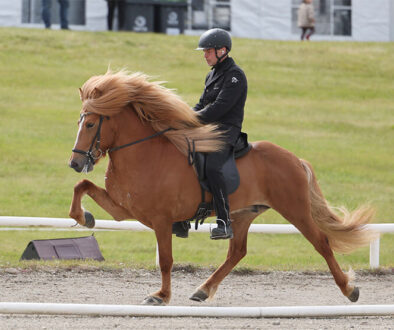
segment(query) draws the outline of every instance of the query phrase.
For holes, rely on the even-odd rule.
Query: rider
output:
[[[195,105],[194,109],[204,123],[213,123],[218,125],[218,129],[223,132],[225,145],[221,151],[207,154],[206,165],[206,174],[212,193],[215,210],[217,217],[216,221],[218,226],[211,231],[210,239],[228,239],[233,237],[231,225],[228,196],[226,189],[225,180],[221,170],[225,162],[233,151],[233,149],[241,131],[244,114],[244,107],[247,95],[247,82],[246,77],[242,69],[236,65],[233,59],[228,56],[232,45],[231,35],[226,31],[218,28],[214,28],[203,33],[200,38],[197,50],[203,50],[205,59],[208,65],[212,67],[211,71],[207,75],[205,81],[205,87],[199,102]],[[181,237],[187,237],[187,233],[185,236],[178,235]]]
[[[205,88],[199,101],[193,109],[198,113],[201,120],[205,123],[215,123],[224,134],[226,144],[221,151],[207,154],[206,174],[212,192],[214,205],[217,217],[216,221],[218,226],[211,231],[211,239],[226,239],[234,237],[231,226],[228,197],[225,184],[225,180],[221,170],[225,162],[233,151],[233,149],[241,131],[244,114],[244,107],[247,95],[247,82],[246,77],[242,69],[236,65],[233,59],[228,56],[231,49],[232,43],[230,34],[226,31],[218,28],[214,28],[203,33],[200,38],[197,50],[203,50],[205,59],[208,65],[212,67],[211,71],[207,74],[205,82]]]

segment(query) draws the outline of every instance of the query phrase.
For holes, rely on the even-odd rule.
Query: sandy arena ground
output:
[[[0,302],[84,303],[89,304],[120,304],[139,305],[146,295],[157,290],[160,285],[159,271],[135,270],[105,271],[93,268],[81,268],[36,270],[0,269]],[[173,289],[171,305],[180,306],[290,306],[313,305],[348,305],[352,304],[343,296],[329,273],[273,272],[261,272],[250,274],[231,273],[220,286],[214,299],[210,302],[200,303],[189,300],[189,295],[210,275],[211,271],[199,270],[192,272],[179,269],[173,272]],[[265,318],[258,319],[246,318],[177,318],[61,316],[29,315],[12,315],[0,314],[0,329],[221,329],[394,329],[394,317],[354,317],[279,319]],[[394,304],[394,270],[374,274],[365,272],[357,273],[355,283],[360,289],[360,300],[355,304]]]

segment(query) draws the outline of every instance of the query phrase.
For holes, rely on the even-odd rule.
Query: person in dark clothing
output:
[[[242,69],[236,65],[233,59],[228,56],[232,46],[231,35],[223,29],[215,28],[204,32],[200,38],[197,50],[203,50],[205,59],[208,65],[212,67],[205,80],[205,87],[199,101],[193,109],[197,112],[201,120],[205,123],[212,123],[218,125],[218,129],[223,133],[225,144],[221,151],[207,154],[206,163],[206,174],[213,197],[213,203],[217,217],[216,221],[218,226],[211,231],[211,239],[228,239],[233,237],[231,225],[229,205],[224,176],[221,171],[225,162],[231,154],[241,131],[244,114],[244,107],[247,95],[247,79]],[[173,232],[176,236],[184,238],[188,237],[188,225],[184,222],[175,222],[173,226]]]
[[[228,56],[231,49],[232,43],[230,34],[226,31],[221,29],[215,28],[207,31],[202,34],[199,41],[198,50],[203,50],[205,59],[208,65],[212,67],[205,80],[205,87],[199,102],[195,105],[194,109],[204,123],[213,123],[218,125],[218,129],[223,132],[225,145],[221,151],[208,154],[206,162],[206,174],[213,197],[213,202],[217,218],[217,227],[211,231],[211,239],[228,239],[233,237],[233,233],[231,227],[230,210],[224,177],[221,170],[225,162],[231,154],[241,131],[244,114],[244,107],[247,95],[247,79],[242,69],[236,65],[233,59]]]
[[[50,14],[51,6],[51,1],[49,0],[42,0],[42,7],[41,12],[42,18],[44,22],[46,30],[51,28],[51,12]]]
[[[118,17],[118,30],[123,30],[124,26],[125,5],[125,0],[107,0],[108,5],[108,9],[107,22],[108,30],[113,30],[113,23],[115,11],[115,9],[117,9]]]
[[[60,18],[60,25],[61,29],[65,29],[67,30],[69,29],[68,22],[68,16],[69,0],[58,0],[60,6],[59,10],[61,11],[59,12]],[[42,18],[43,20],[46,28],[49,29],[51,28],[51,11],[52,1],[50,0],[42,0],[42,12],[41,10]]]
[[[222,168],[225,162],[231,154],[241,131],[244,114],[244,107],[247,95],[247,79],[242,69],[236,65],[233,59],[228,56],[232,45],[230,34],[224,30],[216,28],[206,31],[200,38],[198,49],[203,50],[206,63],[213,68],[206,77],[205,84],[205,88],[199,101],[194,108],[203,122],[217,124],[220,130],[224,133],[225,145],[221,151],[207,154],[206,173],[213,197],[214,206],[217,217],[216,221],[218,226],[211,231],[211,239],[227,239],[233,237],[231,226],[230,213],[228,199],[228,194],[226,190],[225,179],[222,173]]]

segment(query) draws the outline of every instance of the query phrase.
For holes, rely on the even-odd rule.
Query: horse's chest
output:
[[[115,203],[122,207],[131,211],[135,207],[136,203],[138,205],[141,195],[140,188],[138,184],[133,184],[132,178],[126,178],[119,179],[114,175],[108,175],[105,179],[106,190],[108,194]]]

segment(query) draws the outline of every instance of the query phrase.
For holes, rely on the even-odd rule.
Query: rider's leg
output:
[[[172,228],[172,233],[181,238],[186,238],[188,237],[188,233],[190,226],[190,222],[188,221],[181,221],[173,223]]]
[[[230,215],[228,199],[226,188],[225,179],[222,173],[222,167],[232,151],[232,146],[228,144],[222,151],[208,154],[207,156],[206,169],[206,173],[207,177],[213,197],[213,202],[217,217],[216,223],[219,225],[211,231],[211,239],[226,239],[234,237],[232,231],[230,224]]]

